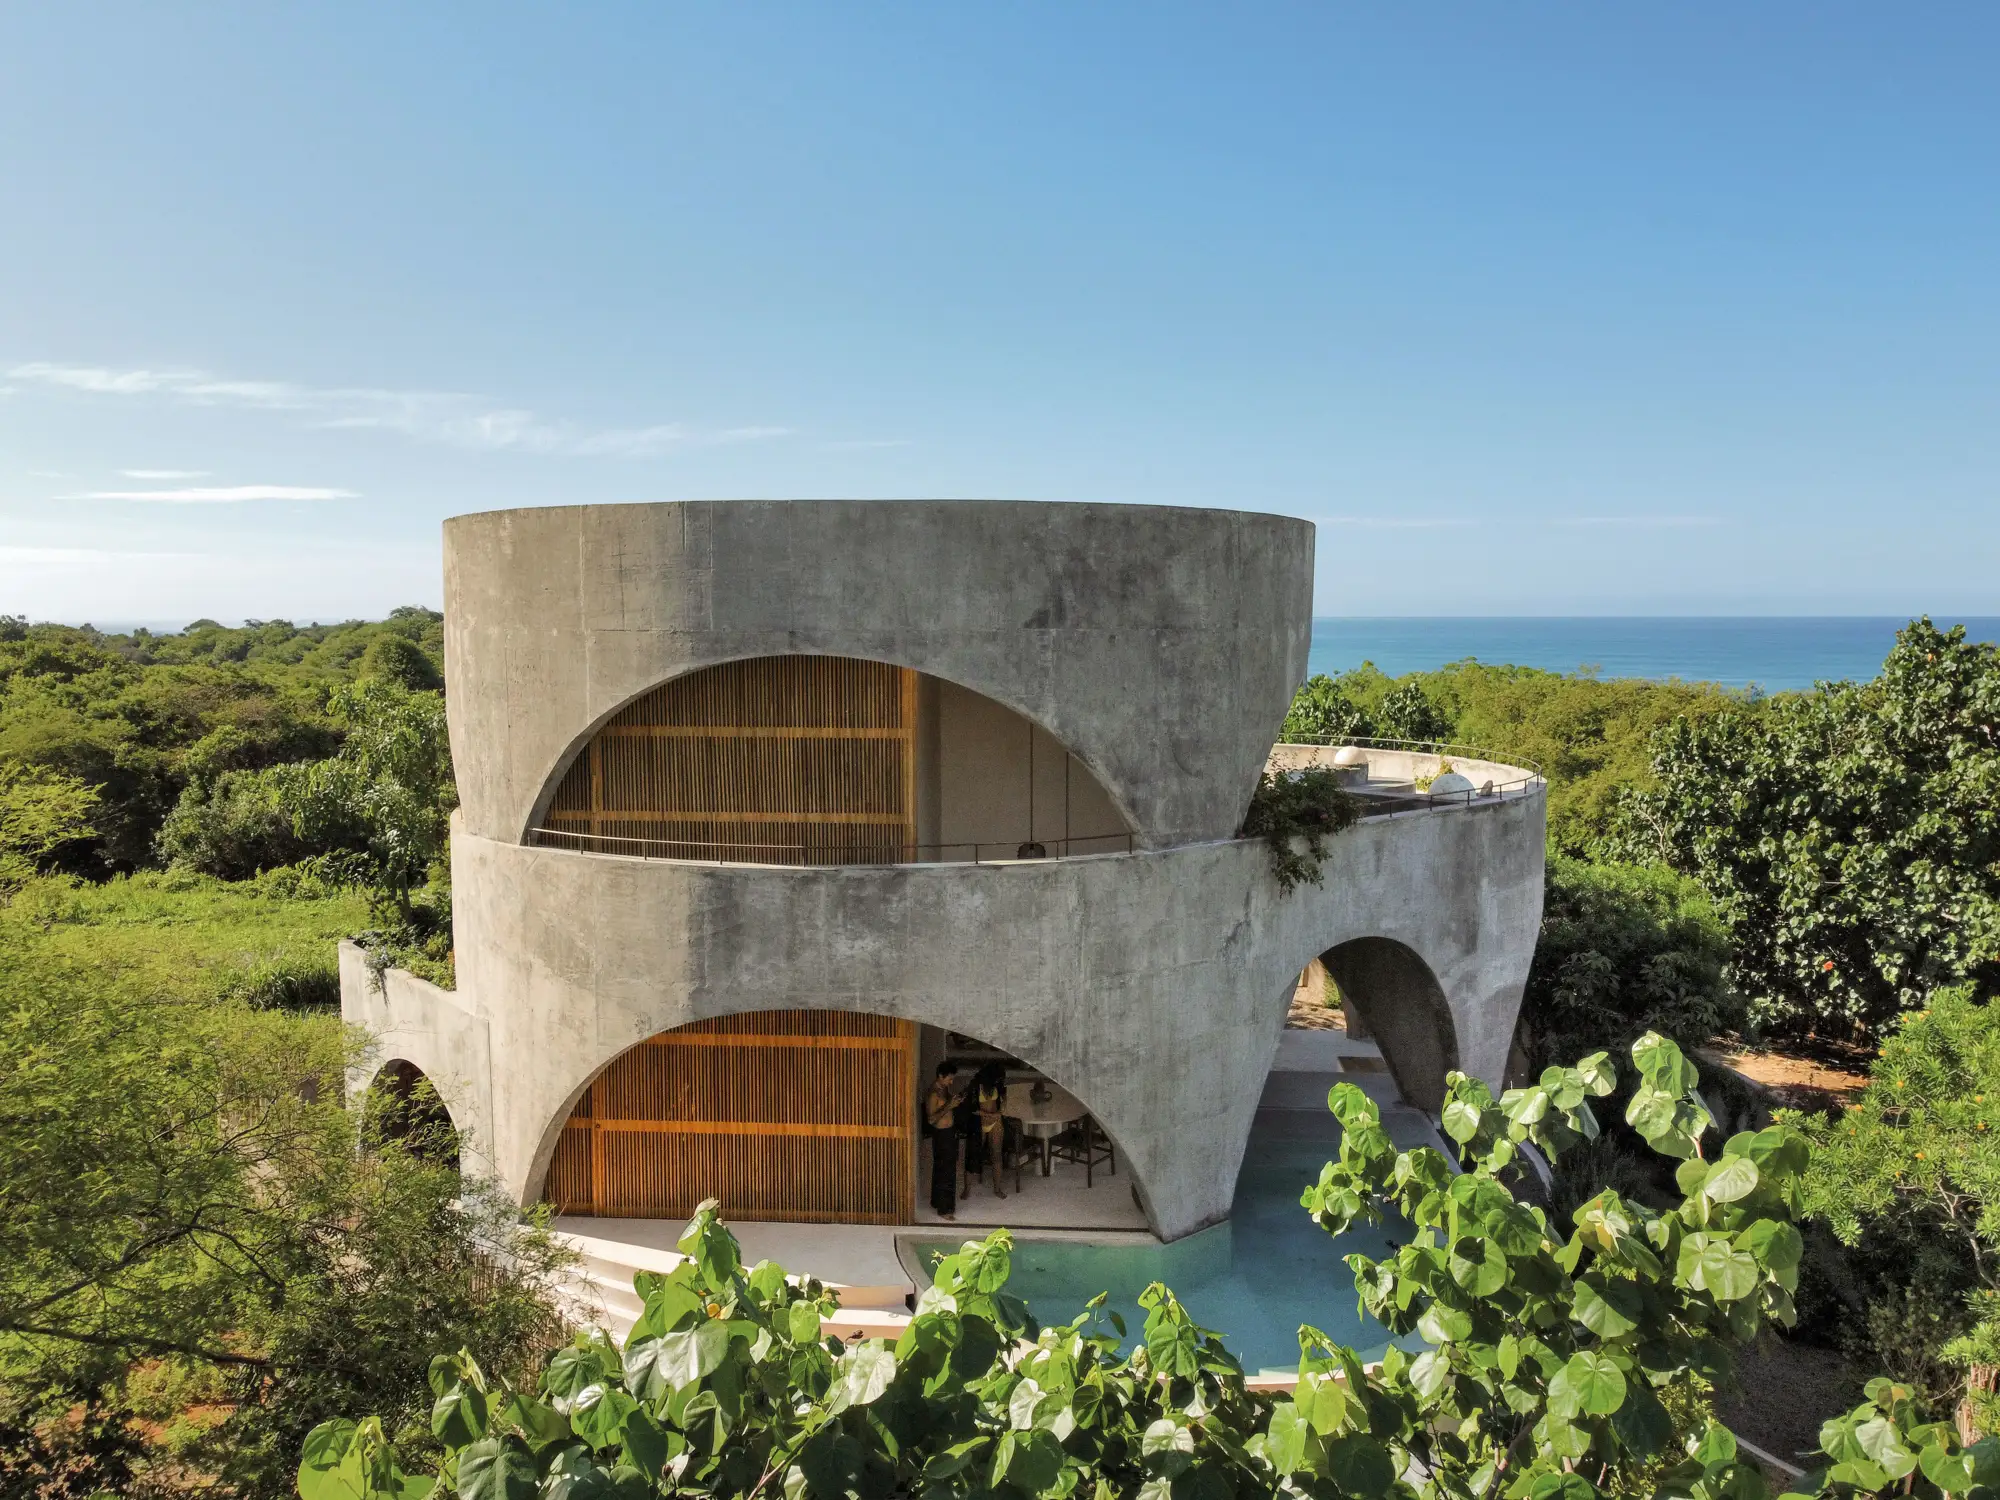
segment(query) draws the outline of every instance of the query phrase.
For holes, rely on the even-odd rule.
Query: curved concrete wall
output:
[[[886,1013],[978,1036],[1019,1056],[1077,1094],[1108,1129],[1142,1186],[1156,1232],[1171,1239],[1226,1216],[1250,1125],[1298,975],[1311,958],[1354,938],[1385,937],[1410,948],[1433,972],[1449,1007],[1460,1065],[1498,1084],[1531,956],[1542,901],[1543,800],[1540,795],[1364,822],[1334,840],[1321,887],[1279,892],[1261,842],[1230,841],[1133,854],[995,865],[797,868],[648,861],[521,846],[458,830],[453,843],[459,993],[491,1066],[477,1079],[436,1039],[437,1019],[391,991],[347,992],[348,1019],[394,1033],[384,1050],[424,1068],[471,1139],[466,1150],[527,1202],[538,1196],[558,1131],[589,1080],[632,1044],[690,1020],[764,1008],[811,1007]]]
[[[1306,662],[1310,631],[1312,526],[1296,519],[1208,509],[967,501],[690,502],[525,509],[456,517],[445,522],[446,661],[452,744],[465,831],[483,838],[518,843],[533,825],[564,766],[600,723],[640,693],[682,673],[727,660],[794,652],[847,655],[911,666],[993,698],[1047,728],[1105,785],[1149,848],[1228,837],[1234,831]]]

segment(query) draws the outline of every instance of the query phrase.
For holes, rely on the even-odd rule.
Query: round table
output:
[[[1063,1130],[1086,1115],[1088,1110],[1072,1095],[1054,1084],[1043,1083],[1050,1097],[1039,1103],[1032,1097],[1033,1081],[1017,1081],[1008,1084],[1002,1106],[1003,1115],[1019,1121],[1024,1137],[1037,1143],[1043,1176],[1049,1176],[1051,1171],[1049,1145]]]

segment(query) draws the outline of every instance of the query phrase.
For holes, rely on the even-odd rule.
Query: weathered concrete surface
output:
[[[394,986],[378,1008],[393,1021],[383,1056],[405,1056],[433,1077],[460,1127],[489,1148],[493,1169],[524,1203],[538,1196],[558,1132],[589,1080],[629,1046],[690,1020],[768,1008],[828,1008],[894,1015],[978,1036],[1021,1057],[1079,1096],[1110,1132],[1139,1181],[1155,1231],[1173,1239],[1226,1215],[1249,1129],[1299,973],[1311,958],[1357,938],[1385,938],[1421,958],[1445,999],[1459,1066],[1498,1083],[1533,948],[1542,898],[1544,798],[1539,794],[1364,822],[1333,841],[1322,887],[1280,893],[1261,842],[1232,841],[1121,855],[989,865],[802,868],[644,861],[481,839],[461,824],[452,842],[459,993],[423,1008]],[[1403,996],[1372,997],[1372,1016],[1388,1035]],[[348,1019],[373,1024],[343,965]],[[492,1060],[483,1086],[457,1086],[480,1051]],[[441,1034],[458,1024],[468,1039],[448,1046]]]
[[[400,1060],[413,1064],[430,1080],[461,1134],[460,1151],[464,1169],[481,1175],[505,1175],[492,1150],[493,1086],[495,1075],[488,1025],[463,992],[448,991],[399,969],[386,969],[378,983],[361,948],[346,940],[337,945],[343,1020],[370,1033],[370,1050],[347,1075],[350,1096],[366,1089],[388,1064]]]
[[[1498,1083],[1533,948],[1542,900],[1544,790],[1368,820],[1334,840],[1322,887],[1280,893],[1261,844],[1232,840],[1305,663],[1310,631],[1312,527],[1298,520],[1210,510],[929,501],[700,503],[521,510],[446,522],[447,675],[461,807],[452,844],[459,990],[453,995],[398,974],[377,987],[357,952],[342,953],[343,1014],[382,1037],[375,1065],[402,1057],[431,1077],[473,1155],[525,1203],[538,1196],[562,1122],[593,1077],[627,1048],[686,1021],[769,1008],[827,1008],[893,1015],[978,1036],[1021,1057],[1076,1094],[1111,1133],[1161,1235],[1172,1239],[1224,1217],[1297,976],[1311,957],[1329,954],[1412,1097],[1432,1099],[1450,1062]],[[1090,770],[1139,840],[1139,853],[1009,863],[795,868],[633,860],[523,844],[571,756],[623,704],[675,676],[729,659],[821,652],[897,663],[971,690],[1041,726]],[[920,788],[919,823],[943,823],[947,787]],[[1281,750],[1277,764],[1309,763],[1325,752]],[[1383,779],[1433,768],[1391,759]]]
[[[632,698],[680,674],[723,661],[775,654],[830,653],[912,666],[995,699],[1046,728],[1098,777],[1148,848],[1229,837],[1234,830],[1306,662],[1310,628],[1312,526],[1297,519],[1209,509],[971,501],[714,502],[523,509],[456,517],[445,522],[446,668],[463,827],[477,836],[518,842],[535,823],[564,767],[597,727]]]

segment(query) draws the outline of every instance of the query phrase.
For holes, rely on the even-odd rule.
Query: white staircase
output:
[[[665,1274],[684,1260],[678,1252],[640,1243],[557,1228],[556,1236],[578,1254],[578,1260],[559,1285],[558,1293],[569,1316],[581,1325],[601,1328],[621,1343],[643,1311],[643,1304],[632,1288],[634,1277],[641,1269]],[[904,1299],[913,1291],[907,1281],[867,1286],[827,1283],[841,1304],[837,1315],[824,1321],[823,1332],[846,1340],[899,1337],[911,1317]],[[755,1260],[746,1247],[745,1262]]]

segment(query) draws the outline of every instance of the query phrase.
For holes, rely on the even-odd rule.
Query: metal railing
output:
[[[1288,746],[1311,749],[1353,747],[1365,750],[1385,750],[1436,757],[1442,762],[1455,759],[1485,762],[1518,774],[1505,781],[1490,779],[1478,780],[1461,770],[1475,784],[1466,790],[1435,793],[1408,783],[1383,783],[1373,787],[1366,782],[1348,787],[1362,803],[1360,817],[1367,819],[1425,810],[1431,807],[1488,803],[1524,797],[1546,781],[1539,764],[1481,747],[1453,742],[1403,740],[1374,737],[1328,735],[1315,737],[1282,739],[1273,748],[1274,753]]]
[[[1136,849],[1135,834],[1125,833],[1065,839],[940,843],[858,841],[851,843],[738,843],[710,840],[672,840],[619,836],[540,827],[530,830],[530,844],[588,852],[701,863],[812,866],[876,865],[939,863],[1015,863],[1130,852]]]
[[[827,867],[937,863],[1007,864],[1137,851],[1135,834],[1123,833],[1065,839],[938,843],[859,840],[849,843],[742,843],[711,840],[670,840],[537,827],[529,832],[529,844],[602,854],[699,863]],[[1539,765],[1478,747],[1450,742],[1396,740],[1372,737],[1323,737],[1281,740],[1274,751],[1290,746],[1305,749],[1353,747],[1486,762],[1519,774],[1503,782],[1486,779],[1463,791],[1435,793],[1404,782],[1349,785],[1360,803],[1362,819],[1387,817],[1439,807],[1493,803],[1525,796],[1544,781]]]

